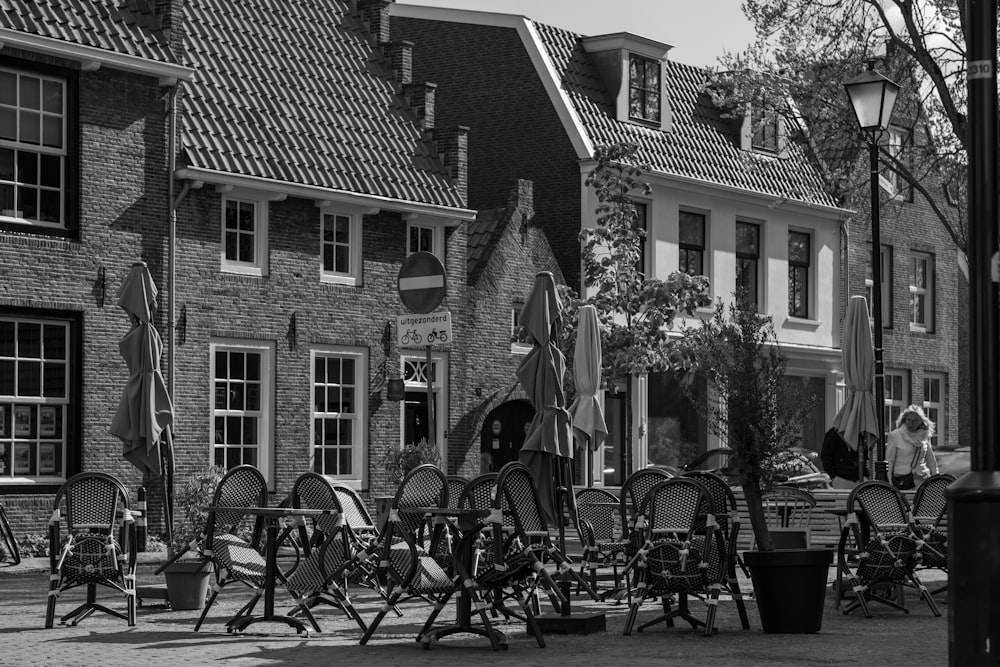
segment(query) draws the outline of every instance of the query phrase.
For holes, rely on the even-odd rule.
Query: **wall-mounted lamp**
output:
[[[186,321],[187,317],[186,304],[182,304],[179,317],[176,324],[176,329],[178,345],[183,345],[186,341]]]
[[[297,345],[297,313],[293,312],[289,317],[289,321],[287,335],[287,339],[289,344],[289,348],[292,349]]]
[[[97,279],[95,285],[95,289],[98,307],[103,308],[105,304],[106,286],[106,270],[104,266],[99,266],[97,272]]]

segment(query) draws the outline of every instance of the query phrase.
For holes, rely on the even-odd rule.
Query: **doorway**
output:
[[[536,411],[527,400],[516,400],[501,404],[489,413],[484,421],[481,433],[481,472],[498,472],[503,465],[517,459],[525,438],[527,429]]]

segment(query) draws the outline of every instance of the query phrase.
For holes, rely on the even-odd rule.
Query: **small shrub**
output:
[[[179,551],[199,537],[206,524],[208,513],[200,508],[211,504],[217,485],[227,471],[223,466],[212,466],[206,470],[192,475],[175,490],[173,506],[174,510],[174,534],[170,546],[172,553]]]
[[[379,461],[379,465],[387,471],[390,480],[396,485],[400,484],[407,473],[414,468],[423,464],[429,464],[440,465],[441,460],[440,453],[436,445],[429,443],[426,438],[422,438],[419,442],[406,444],[403,448],[391,447],[384,453]]]
[[[48,557],[48,551],[49,541],[47,535],[34,533],[25,535],[18,541],[18,546],[20,554],[22,558],[27,558]]]

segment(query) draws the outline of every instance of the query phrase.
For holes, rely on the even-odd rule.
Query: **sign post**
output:
[[[419,315],[428,314],[440,305],[446,293],[446,275],[443,265],[434,254],[427,252],[419,252],[409,255],[402,265],[398,277],[398,290],[401,301],[410,312]],[[414,329],[413,333],[422,339],[406,343],[416,345],[424,341],[426,356],[428,443],[434,447],[436,438],[436,427],[433,388],[433,364],[431,348],[430,332],[423,336]],[[446,338],[439,342],[445,342],[451,336],[450,313],[445,313],[447,324]],[[404,334],[409,333],[401,326],[397,326],[397,337],[401,347]]]

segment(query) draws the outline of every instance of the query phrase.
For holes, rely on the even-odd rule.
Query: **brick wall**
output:
[[[581,180],[575,151],[514,29],[447,23],[392,17],[391,38],[413,41],[413,79],[438,83],[435,105],[437,127],[469,126],[469,208],[488,209],[505,200],[510,184],[521,178],[534,182],[534,209],[565,277],[578,290],[580,251],[577,235],[580,227]]]
[[[107,471],[120,477],[134,494],[142,476],[121,457],[122,443],[107,432],[129,373],[117,347],[131,326],[126,315],[116,304],[116,292],[134,260],[146,259],[158,286],[164,286],[167,218],[165,134],[167,120],[156,79],[103,68],[93,72],[61,71],[70,78],[79,77],[80,109],[79,156],[79,235],[69,239],[0,232],[0,312],[10,308],[54,310],[81,319],[82,355],[81,427],[70,435],[70,447],[77,450],[82,469]],[[45,485],[33,491],[1,495],[16,535],[29,533],[44,534],[56,485]],[[3,58],[4,65],[31,67],[32,59],[27,53],[24,59]],[[158,312],[155,325],[164,332],[164,315]],[[106,272],[103,290],[98,276],[101,267]]]
[[[882,203],[880,217],[881,243],[892,248],[891,303],[883,304],[883,322],[888,324],[891,311],[891,326],[883,329],[884,363],[886,370],[907,370],[910,376],[909,393],[911,402],[919,404],[925,398],[923,381],[927,372],[946,373],[947,408],[945,419],[948,447],[968,444],[968,419],[960,416],[967,413],[968,395],[966,360],[958,354],[967,343],[967,328],[961,326],[967,318],[968,289],[959,269],[955,245],[928,205],[918,193],[911,203],[900,199],[890,200],[882,190]],[[910,261],[913,251],[932,253],[935,260],[934,331],[930,333],[911,332],[909,328],[910,314],[909,286],[910,282]],[[853,205],[859,212],[848,224],[848,295],[865,295],[864,281],[871,235],[869,205],[859,200]],[[886,424],[887,431],[896,426]]]

